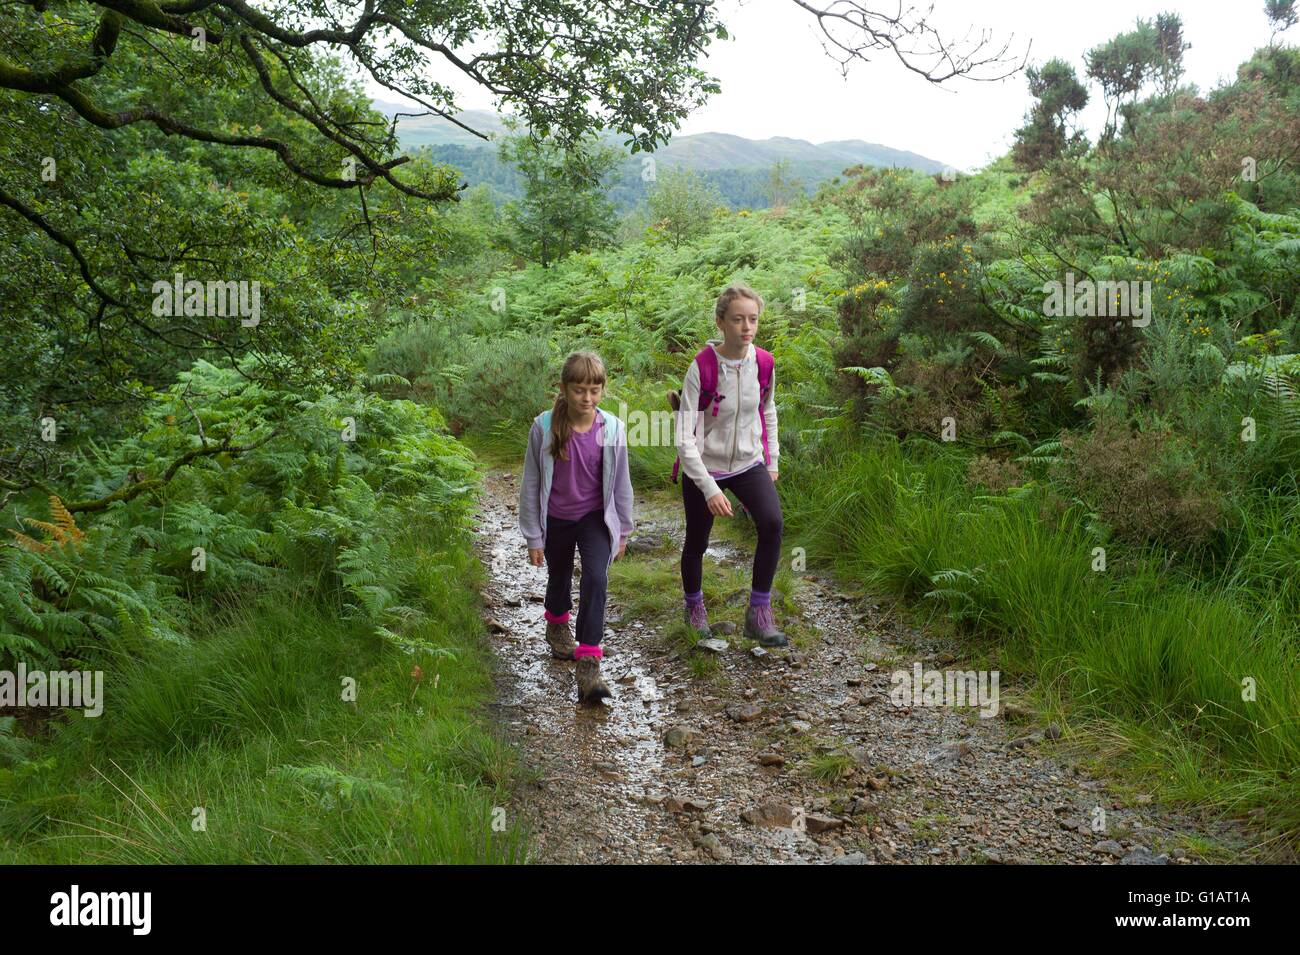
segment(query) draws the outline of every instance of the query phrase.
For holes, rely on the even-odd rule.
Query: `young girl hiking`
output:
[[[771,354],[753,344],[763,303],[759,295],[739,281],[726,288],[716,302],[715,320],[723,338],[709,340],[689,366],[681,393],[671,392],[668,399],[678,414],[676,434],[678,461],[687,478],[680,482],[687,526],[680,564],[687,622],[703,637],[710,634],[702,591],[702,564],[714,517],[733,515],[724,488],[732,491],[752,518],[758,537],[752,572],[750,599],[744,627],[745,635],[765,646],[787,646],[788,638],[776,627],[770,604],[770,592],[780,556],[784,520],[774,483],[778,478],[777,414],[774,399],[774,362]],[[678,464],[674,464],[673,481],[678,479]]]
[[[548,567],[548,584],[544,604],[547,641],[556,659],[575,659],[579,702],[596,702],[612,694],[600,675],[608,570],[613,560],[624,555],[627,538],[633,528],[631,487],[625,431],[618,417],[597,407],[607,378],[600,358],[592,352],[574,352],[566,358],[554,407],[534,418],[529,436],[518,505],[519,527],[527,543],[530,564]],[[582,558],[576,644],[569,622],[575,544]]]

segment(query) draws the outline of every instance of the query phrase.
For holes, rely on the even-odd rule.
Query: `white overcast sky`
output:
[[[851,63],[847,78],[822,48],[823,36],[814,16],[787,0],[719,0],[718,12],[732,39],[712,44],[701,68],[718,78],[723,91],[687,119],[676,133],[726,132],[754,139],[782,136],[818,142],[855,138],[913,151],[961,169],[974,169],[1003,153],[1010,145],[1012,132],[1022,121],[1030,100],[1023,71],[1002,82],[975,82],[955,78],[938,87],[907,70],[886,52],[874,52],[870,63]],[[1090,0],[1080,3],[1057,0],[935,0],[931,20],[948,39],[990,30],[997,47],[1008,40],[1018,62],[1027,48],[1031,65],[1059,56],[1074,65],[1081,78],[1083,51],[1133,26],[1136,16],[1151,19],[1164,10],[1181,14],[1187,43],[1185,80],[1205,91],[1234,76],[1237,65],[1269,40],[1263,0],[1224,3],[1220,0]],[[446,71],[437,77],[459,91],[461,108],[495,108],[490,95]],[[1083,123],[1094,137],[1104,115],[1099,88],[1090,85],[1091,102]],[[369,82],[366,89],[377,98],[396,98]],[[1300,42],[1300,25],[1286,34],[1287,43]],[[879,9],[893,11],[896,0],[879,0]],[[835,0],[821,0],[823,9]]]

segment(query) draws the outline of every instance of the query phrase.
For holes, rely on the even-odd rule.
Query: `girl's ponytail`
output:
[[[573,428],[568,418],[568,407],[563,387],[556,396],[553,407],[551,421],[552,438],[551,443],[551,457],[568,461],[567,444]]]
[[[603,363],[598,355],[591,351],[572,352],[566,359],[562,369],[560,387],[552,409],[551,426],[552,435],[550,451],[553,458],[568,461],[567,445],[572,431],[572,423],[569,417],[565,386],[569,384],[606,384],[606,375]]]

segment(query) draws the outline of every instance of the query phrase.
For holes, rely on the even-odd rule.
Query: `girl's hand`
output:
[[[543,566],[544,562],[544,550],[539,548],[528,548],[528,555],[530,564],[537,567]]]
[[[707,500],[707,506],[710,512],[716,516],[732,516],[732,509],[728,499],[723,492],[720,492]]]
[[[774,483],[778,481],[779,471],[768,471],[771,478]]]
[[[624,556],[626,549],[626,540],[622,540],[620,544],[619,548],[613,560],[618,560]]]

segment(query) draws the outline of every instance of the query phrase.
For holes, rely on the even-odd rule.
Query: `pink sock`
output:
[[[599,659],[603,657],[603,651],[601,645],[578,644],[574,652],[575,659],[579,659],[590,656]]]
[[[571,612],[567,611],[562,615],[554,615],[548,610],[544,609],[544,618],[551,623],[564,623],[569,621]]]

